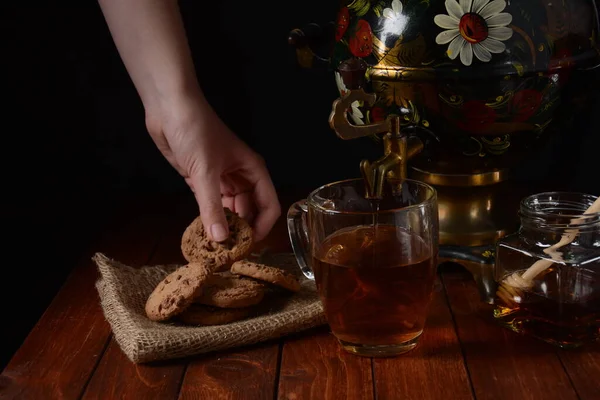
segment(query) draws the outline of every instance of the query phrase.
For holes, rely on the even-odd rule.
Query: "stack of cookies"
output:
[[[187,227],[182,236],[181,249],[184,257],[188,263],[166,276],[156,287],[147,299],[145,310],[147,317],[151,320],[159,322],[175,321],[189,325],[217,325],[230,323],[249,317],[258,310],[257,306],[265,299],[265,294],[273,289],[281,289],[293,292],[300,291],[300,283],[295,276],[277,267],[264,265],[248,260],[253,246],[253,236],[252,229],[247,222],[225,207],[225,213],[229,227],[229,238],[223,242],[216,242],[209,239],[199,216]]]

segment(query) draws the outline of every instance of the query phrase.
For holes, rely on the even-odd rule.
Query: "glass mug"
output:
[[[299,266],[306,277],[315,281],[319,297],[328,323],[332,332],[346,351],[363,356],[392,356],[402,354],[415,348],[423,331],[433,289],[437,265],[439,228],[436,190],[427,184],[412,180],[405,180],[398,195],[387,194],[378,202],[366,199],[363,179],[353,179],[325,185],[313,191],[307,198],[292,205],[287,215],[289,237]]]

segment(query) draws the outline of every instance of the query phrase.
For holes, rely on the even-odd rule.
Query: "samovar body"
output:
[[[477,275],[487,275],[485,268],[493,263],[493,243],[518,227],[517,211],[520,198],[530,193],[514,190],[510,178],[512,169],[544,145],[545,141],[556,132],[562,118],[568,117],[586,95],[598,89],[597,82],[579,78],[578,74],[594,71],[600,63],[598,8],[593,0],[544,1],[540,0],[355,0],[342,2],[336,21],[322,28],[313,25],[290,32],[290,42],[295,45],[299,63],[307,67],[323,64],[330,69],[342,99],[359,89],[372,96],[366,102],[361,95],[345,105],[348,121],[359,128],[380,124],[392,115],[399,116],[400,130],[410,138],[417,137],[422,144],[408,162],[408,175],[433,185],[439,191],[440,258],[460,262]],[[323,48],[325,42],[328,54],[319,54],[316,48]],[[381,142],[379,135],[369,135],[374,143]]]

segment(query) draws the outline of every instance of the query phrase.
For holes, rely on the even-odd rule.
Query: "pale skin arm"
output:
[[[178,5],[176,0],[98,0],[117,48],[144,106],[148,131],[163,155],[184,178],[194,192],[205,227],[214,240],[222,240],[226,238],[228,230],[222,206],[228,207],[253,223],[256,240],[261,240],[270,230],[281,212],[276,193],[263,160],[240,140],[217,116],[206,100],[198,83]]]
[[[175,98],[188,95],[202,98],[195,74],[187,39],[176,0],[98,0],[121,57],[146,109],[160,110]]]

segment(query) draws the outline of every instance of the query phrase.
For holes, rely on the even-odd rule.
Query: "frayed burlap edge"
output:
[[[265,299],[253,317],[226,325],[198,327],[185,326],[175,322],[165,323],[153,322],[146,318],[144,310],[145,301],[156,285],[169,273],[178,266],[172,265],[159,265],[134,268],[112,259],[101,253],[96,253],[93,258],[101,275],[95,286],[98,292],[104,316],[110,325],[117,343],[128,358],[135,363],[145,363],[154,361],[181,358],[221,350],[253,344],[277,338],[325,324],[324,314],[313,281],[304,278],[298,273],[299,269],[292,254],[281,254],[268,256],[263,262],[283,268],[301,277],[302,291],[294,294],[281,294]]]

